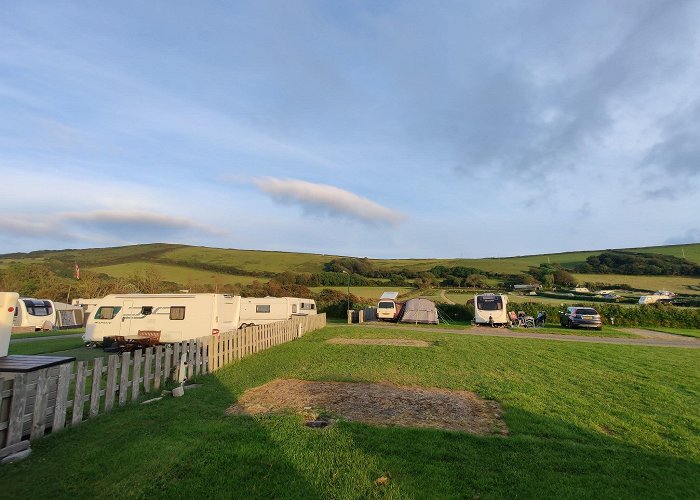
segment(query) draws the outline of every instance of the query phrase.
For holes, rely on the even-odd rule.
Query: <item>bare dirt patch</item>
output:
[[[279,379],[245,392],[237,403],[227,409],[227,413],[253,415],[293,411],[307,415],[312,411],[332,414],[347,420],[379,425],[431,428],[467,432],[480,435],[493,434],[507,434],[508,430],[502,418],[502,410],[497,402],[483,399],[471,392],[431,388],[407,387],[384,383],[379,384],[336,382],[323,382]]]
[[[371,339],[349,338],[332,338],[327,341],[327,343],[345,345],[376,345],[395,346],[418,347],[430,347],[433,343],[421,340],[405,339]]]

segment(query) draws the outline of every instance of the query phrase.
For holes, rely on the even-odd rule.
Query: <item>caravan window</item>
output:
[[[171,306],[170,309],[170,319],[173,320],[184,320],[185,316],[185,306]]]
[[[256,313],[270,313],[270,305],[256,305]]]
[[[53,313],[53,309],[50,302],[47,300],[23,300],[27,310],[27,314],[34,316],[48,316]]]
[[[297,313],[297,306],[296,304],[292,304],[292,313]],[[302,305],[303,307],[303,304]]]
[[[477,309],[487,311],[503,310],[503,304],[501,296],[496,295],[492,296],[477,296]]]
[[[109,306],[103,306],[98,309],[95,314],[94,319],[100,319],[109,320],[113,319],[116,315],[120,311],[121,307]]]
[[[311,310],[315,309],[315,304],[311,302],[310,303],[306,303],[302,302],[301,305],[301,309],[304,310]]]
[[[143,306],[141,309],[141,314],[145,316],[145,315],[149,315],[153,313],[153,307],[151,306]]]

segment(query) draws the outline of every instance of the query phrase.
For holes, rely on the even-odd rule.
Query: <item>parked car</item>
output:
[[[559,317],[561,326],[572,328],[582,327],[589,328],[602,329],[602,321],[600,315],[595,309],[587,307],[568,307],[565,312],[559,311]]]

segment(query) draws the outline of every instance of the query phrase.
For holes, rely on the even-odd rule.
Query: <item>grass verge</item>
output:
[[[75,349],[84,348],[84,342],[79,338],[72,338],[64,339],[60,338],[58,339],[50,339],[31,342],[10,344],[8,354],[13,355],[35,355],[56,353],[60,351],[65,351],[71,349]]]
[[[75,329],[56,330],[35,332],[25,333],[13,333],[11,336],[11,340],[20,339],[36,338],[51,337],[55,337],[67,335],[81,334],[85,332],[84,328],[79,328]]]
[[[652,328],[652,330],[667,333],[691,337],[700,338],[700,329],[687,329],[675,328],[657,327]]]

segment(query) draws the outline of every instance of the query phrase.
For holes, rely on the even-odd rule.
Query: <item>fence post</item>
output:
[[[164,384],[169,378],[171,374],[171,363],[173,352],[172,348],[169,344],[165,346],[164,353],[165,351],[164,358],[163,380]]]
[[[119,389],[119,396],[118,400],[120,406],[123,406],[127,401],[128,384],[129,380],[130,356],[131,358],[130,352],[123,352],[121,356],[120,380]]]
[[[146,351],[144,366],[144,375],[143,379],[144,391],[146,393],[150,392],[150,374],[153,355],[153,349],[150,347],[145,350]]]
[[[163,350],[161,345],[157,345],[155,348],[155,360],[153,386],[154,390],[158,390],[160,387],[161,368],[162,362],[161,364],[162,352]]]
[[[67,399],[71,376],[73,363],[71,362],[63,364],[59,368],[59,372],[56,397],[54,408],[54,418],[52,428],[52,432],[56,432],[64,427],[65,423],[67,403]]]
[[[13,395],[11,403],[6,444],[8,446],[18,443],[21,439],[22,433],[24,414],[26,403],[27,393],[26,374],[20,373],[14,377]]]
[[[46,418],[46,412],[48,399],[49,369],[44,369],[39,372],[37,381],[31,429],[30,434],[30,440],[34,440],[44,435]]]
[[[76,425],[82,422],[84,401],[84,394],[87,371],[87,361],[81,361],[77,363],[77,369],[73,400],[73,412],[71,421],[71,425]]]
[[[139,349],[134,352],[133,362],[132,379],[132,395],[131,400],[135,402],[138,398],[140,390],[140,379],[141,369],[142,351]]]
[[[104,408],[106,414],[108,412],[112,409],[114,402],[115,389],[116,379],[117,361],[118,355],[110,355],[108,359],[108,364],[107,381],[105,391],[105,404]]]

